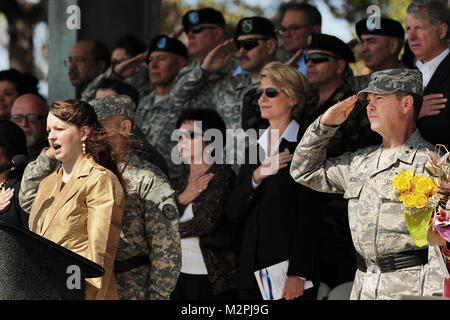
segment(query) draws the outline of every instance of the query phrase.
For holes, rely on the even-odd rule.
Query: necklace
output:
[[[0,184],[0,189],[2,189],[6,186],[7,182],[7,178],[3,180]]]

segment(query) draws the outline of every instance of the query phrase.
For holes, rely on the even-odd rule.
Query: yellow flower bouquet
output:
[[[400,171],[392,180],[394,191],[394,200],[398,200],[402,202],[403,206],[404,219],[409,231],[412,236],[415,243],[421,247],[427,243],[427,232],[434,209],[439,201],[438,191],[436,182],[433,178],[420,175],[415,176],[411,170]]]
[[[450,241],[450,164],[448,161],[450,154],[447,150],[444,156],[440,157],[441,145],[437,145],[437,152],[433,153],[429,152],[429,161],[425,169],[430,176],[415,175],[411,170],[402,171],[392,178],[392,182],[394,193],[394,199],[402,202],[405,222],[412,237],[415,243],[420,247],[427,243],[427,234],[431,224],[431,230],[436,230],[445,241]]]

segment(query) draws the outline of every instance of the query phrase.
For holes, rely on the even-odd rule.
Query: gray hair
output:
[[[426,9],[428,13],[428,19],[431,24],[437,29],[442,23],[446,23],[448,27],[446,38],[449,39],[450,37],[450,8],[441,0],[413,0],[409,5],[407,9],[407,13],[416,18],[423,19],[424,17],[421,11],[422,9]]]

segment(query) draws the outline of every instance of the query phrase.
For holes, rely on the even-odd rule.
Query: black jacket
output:
[[[448,148],[450,148],[450,135],[448,129],[450,122],[450,54],[448,54],[444,60],[440,64],[434,73],[423,93],[423,96],[434,93],[442,93],[448,100],[446,104],[446,108],[440,110],[440,114],[426,117],[418,120],[417,126],[423,138],[427,141],[433,144],[444,144]]]
[[[253,271],[273,265],[288,259],[289,261],[288,275],[301,276],[313,281],[314,285],[318,287],[319,283],[318,264],[318,224],[320,212],[319,205],[315,199],[316,195],[309,189],[295,182],[289,172],[289,166],[280,170],[274,175],[268,177],[254,190],[252,186],[252,173],[262,163],[260,158],[257,164],[242,164],[238,177],[228,201],[226,212],[227,216],[232,222],[245,224],[238,269],[239,288],[245,290],[251,290],[257,285]],[[279,149],[281,153],[286,147],[293,154],[299,141],[301,131],[300,129],[296,142],[290,142],[284,139],[280,143]]]

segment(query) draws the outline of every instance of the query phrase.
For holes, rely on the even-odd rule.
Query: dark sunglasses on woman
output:
[[[270,98],[275,98],[281,91],[275,88],[268,88],[264,89],[257,89],[255,95],[258,100],[262,95],[264,92],[266,96]]]
[[[304,55],[305,64],[306,64],[310,61],[315,64],[324,63],[322,62],[327,62],[332,58],[336,59],[340,59],[339,57],[332,55],[331,55],[324,53],[310,53],[306,52]]]
[[[255,48],[259,45],[259,41],[262,41],[270,39],[268,38],[264,37],[266,38],[251,38],[243,40],[238,40],[234,41],[236,42],[237,51],[238,49],[239,51],[242,46],[246,51],[249,51]]]

